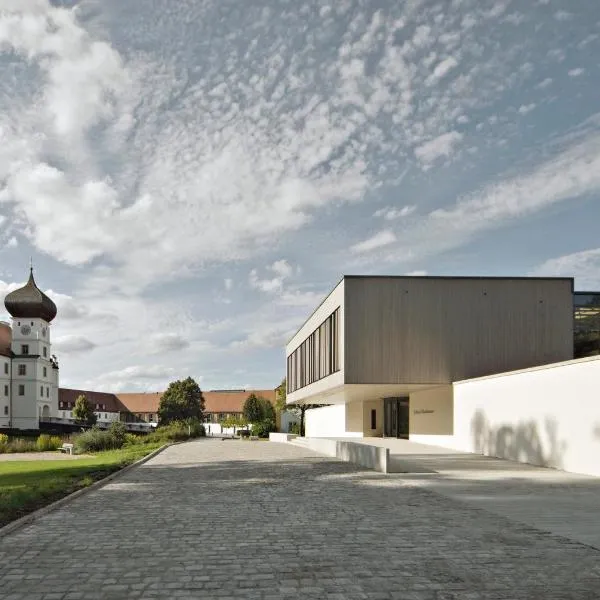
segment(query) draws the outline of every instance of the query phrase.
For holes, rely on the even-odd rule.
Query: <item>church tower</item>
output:
[[[50,324],[57,314],[57,308],[53,301],[38,288],[33,277],[33,268],[30,268],[29,278],[25,286],[8,294],[5,299],[5,306],[12,318],[12,351],[10,419],[12,428],[21,429],[39,429],[39,419],[58,415],[58,365],[51,352]]]

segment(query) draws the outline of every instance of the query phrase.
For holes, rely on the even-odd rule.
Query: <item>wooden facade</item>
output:
[[[344,359],[343,368],[345,384],[428,384],[443,383],[566,360],[573,358],[573,279],[566,278],[370,277],[351,277],[344,277]]]

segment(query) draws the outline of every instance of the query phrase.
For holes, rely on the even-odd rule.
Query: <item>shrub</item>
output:
[[[125,444],[127,432],[124,423],[119,421],[115,421],[111,423],[109,428],[109,432],[113,439],[115,449],[116,448],[120,448]]]
[[[0,454],[5,453],[8,451],[8,443],[9,439],[7,435],[5,434],[0,434]]]
[[[51,451],[56,450],[62,445],[62,441],[60,437],[56,436],[51,436],[47,434],[41,434],[37,439],[35,443],[37,451]]]
[[[300,435],[300,425],[298,422],[294,422],[289,425],[288,429],[288,433]]]
[[[80,434],[75,438],[74,443],[75,449],[77,453],[96,452],[114,449],[121,447],[124,442],[124,438],[119,445],[119,440],[114,437],[111,431],[105,431],[93,426],[91,429]]]
[[[19,438],[10,441],[7,447],[7,452],[11,453],[34,452],[37,450],[35,441],[32,441]]]
[[[146,437],[153,441],[181,441],[197,437],[204,437],[206,434],[204,426],[201,422],[195,420],[189,423],[178,421],[174,421],[166,425],[161,425],[152,433]]]
[[[254,435],[263,438],[267,438],[270,432],[276,431],[276,425],[274,421],[270,420],[266,420],[253,424],[252,429],[252,435]]]

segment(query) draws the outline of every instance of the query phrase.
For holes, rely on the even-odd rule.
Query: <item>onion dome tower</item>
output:
[[[5,299],[5,305],[6,309],[13,318],[39,318],[49,323],[56,317],[57,311],[57,307],[53,301],[37,287],[33,275],[33,268],[30,266],[30,274],[26,285],[8,294]]]

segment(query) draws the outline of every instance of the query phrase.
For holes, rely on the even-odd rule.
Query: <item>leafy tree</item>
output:
[[[282,412],[287,409],[286,404],[287,386],[286,379],[285,376],[281,383],[276,389],[276,396],[275,407],[278,412]]]
[[[233,428],[233,434],[236,435],[236,429],[245,427],[247,424],[246,420],[240,415],[235,414],[229,416],[221,421],[220,424],[222,428]]]
[[[109,432],[113,439],[116,448],[121,448],[124,444],[126,440],[126,436],[127,432],[125,424],[120,421],[115,421],[111,423],[109,428]]]
[[[276,413],[275,408],[271,402],[267,399],[263,397],[259,397],[258,399],[260,403],[261,407],[261,421],[271,421],[274,423],[276,420]]]
[[[203,419],[203,413],[205,405],[203,396],[199,385],[190,376],[184,380],[179,380],[172,382],[162,396],[160,400],[158,413],[159,423],[164,425],[174,421],[184,421],[189,424],[191,420],[200,421]]]
[[[90,426],[96,424],[97,418],[94,413],[93,409],[86,396],[82,394],[77,397],[75,403],[73,410],[73,416],[76,421]]]
[[[263,417],[263,404],[259,398],[253,393],[251,393],[246,400],[243,407],[243,415],[248,423],[257,423],[261,421]]]

